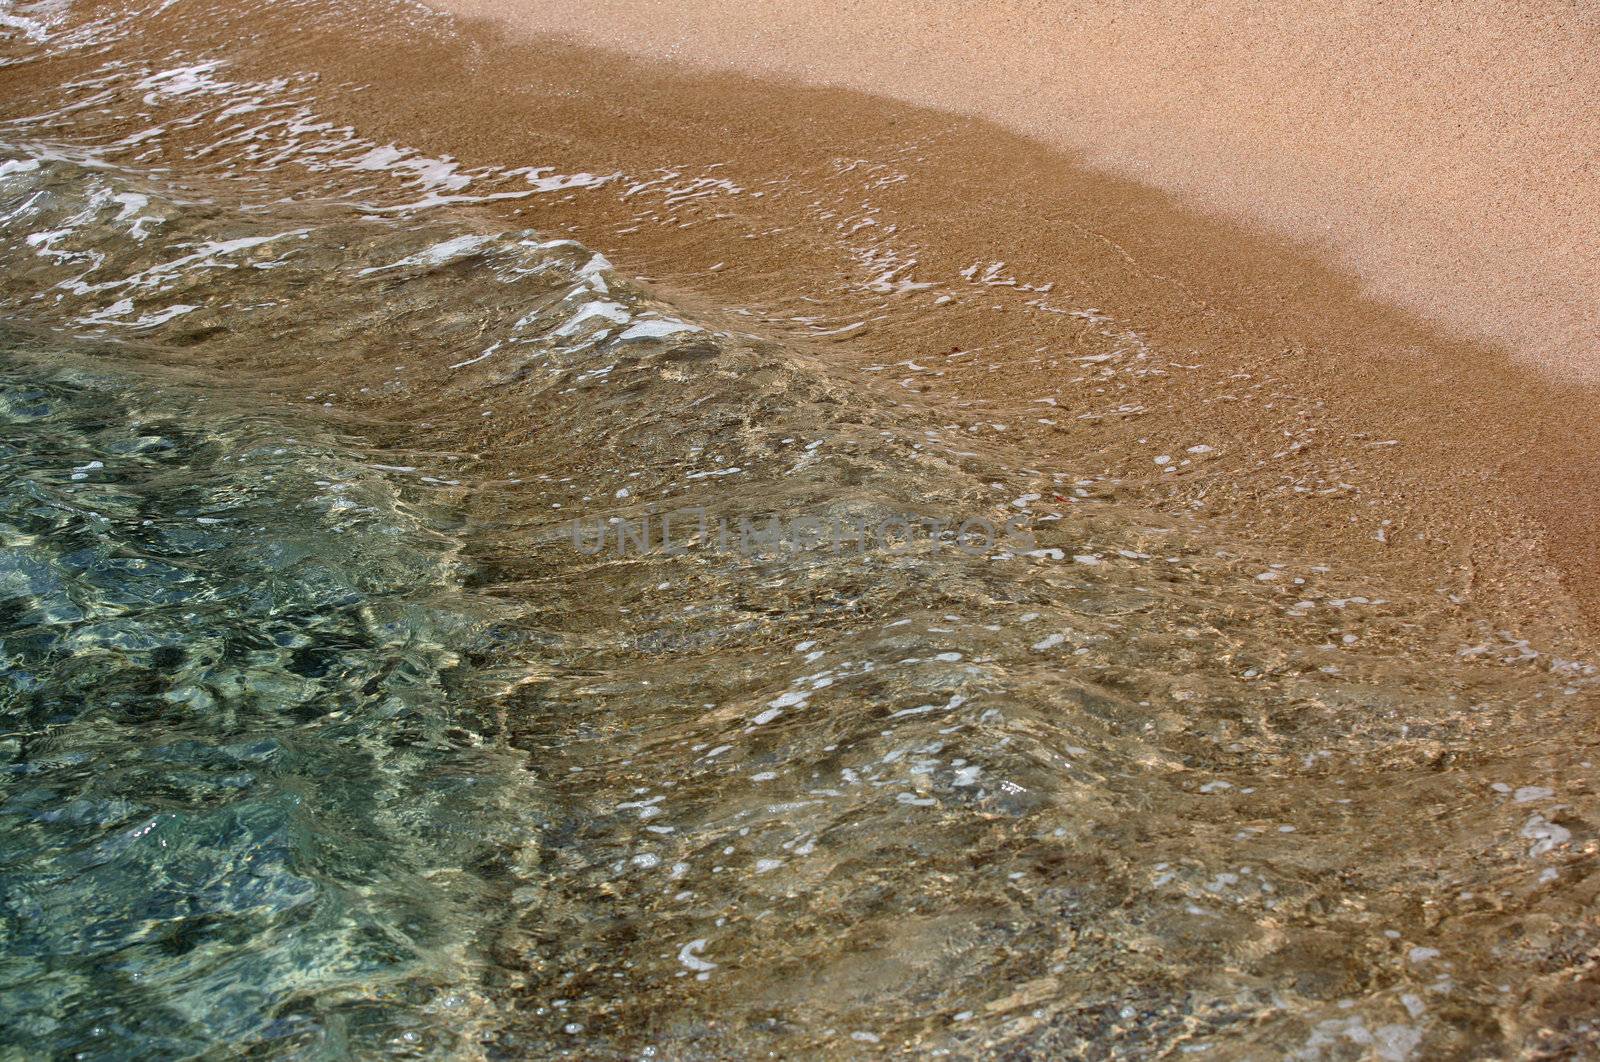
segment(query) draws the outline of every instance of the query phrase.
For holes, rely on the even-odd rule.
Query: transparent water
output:
[[[14,37],[11,60],[62,71],[0,119],[1,313],[9,319],[4,455],[6,700],[4,1030],[22,1053],[695,1057],[870,1055],[1404,1057],[1574,1050],[1591,1040],[1594,666],[1476,621],[1445,591],[1419,595],[1306,558],[1266,556],[1222,523],[1171,512],[1067,455],[1020,452],[936,402],[745,331],[736,315],[680,314],[582,245],[507,226],[482,207],[598,178],[436,160],[319,120],[310,80],[235,77],[225,55],[175,53],[140,40],[138,10],[93,21],[30,9],[40,39]],[[954,534],[969,519],[1026,533],[964,550]],[[640,528],[686,512],[673,550],[639,548]],[[775,516],[781,540],[749,542]]]
[[[110,368],[31,335],[8,334],[0,364],[0,649],[4,663],[0,838],[5,954],[0,981],[0,1035],[15,1047],[107,1057],[195,1055],[216,1044],[375,1047],[391,1040],[441,1043],[477,1004],[478,928],[503,900],[489,871],[519,830],[503,808],[516,783],[516,762],[494,743],[493,671],[475,663],[503,639],[504,612],[465,594],[452,539],[417,516],[380,477],[332,443],[154,376]]]

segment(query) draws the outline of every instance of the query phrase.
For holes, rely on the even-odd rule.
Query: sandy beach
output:
[[[1600,532],[1593,17],[1558,5],[1233,5],[702,3],[355,0],[0,1],[0,798],[0,1041],[59,1057],[794,1058],[1572,1058],[1600,1050]]]
[[[1049,5],[1015,0],[946,4],[901,0],[864,4],[819,1],[771,7],[739,0],[676,4],[606,0],[436,0],[440,9],[496,19],[525,32],[562,35],[639,56],[851,89],[983,118],[1072,153],[1098,168],[1178,195],[1182,201],[1289,237],[1355,271],[1366,290],[1418,311],[1455,332],[1494,340],[1542,368],[1593,377],[1600,372],[1600,15],[1583,5],[1553,2],[1386,3],[1369,0],[1337,5],[1164,2],[1133,5],[1086,0]]]
[[[383,48],[350,50],[335,30],[295,26],[298,52],[330,76],[376,87],[340,103],[350,120],[464,159],[516,166],[534,157],[563,171],[705,173],[705,182],[662,204],[615,183],[517,207],[517,216],[592,240],[676,297],[750,308],[768,329],[857,363],[953,357],[918,387],[1009,410],[1050,394],[1075,411],[1054,426],[1008,416],[1046,452],[1076,455],[1121,475],[1168,484],[1179,503],[1230,516],[1287,551],[1348,556],[1529,622],[1576,630],[1600,616],[1599,427],[1590,413],[1594,258],[1593,70],[1579,67],[1588,21],[1481,12],[1469,43],[1404,7],[1375,41],[1370,18],[1328,23],[1308,12],[1288,36],[1267,25],[1163,8],[1135,17],[1077,8],[1069,31],[1045,34],[1013,4],[972,5],[940,18],[891,4],[852,12],[812,6],[757,23],[737,5],[487,5],[446,4],[468,19],[416,29],[372,26]],[[1083,345],[1084,320],[1060,314],[1039,289],[1054,291],[1193,369],[1147,377],[1138,403],[1106,402],[1103,384],[1040,352]],[[1221,456],[1202,477],[1162,477],[1156,456],[1195,443],[1197,424]],[[1514,61],[1472,67],[1493,76],[1452,80],[1451,70],[1496,46]],[[931,305],[915,286],[948,277],[973,292]],[[1360,74],[1332,56],[1368,55]]]
[[[1003,2],[932,13],[921,5],[803,6],[775,18],[742,6],[448,1],[398,17],[382,3],[352,9],[342,22],[322,12],[214,4],[203,21],[163,12],[147,24],[152,38],[230,52],[230,63],[265,76],[305,67],[339,90],[321,102],[330,118],[468,164],[585,175],[532,197],[474,208],[589,242],[670,297],[860,370],[915,365],[904,385],[962,418],[998,424],[1036,450],[1155,491],[1177,508],[1221,518],[1290,555],[1344,557],[1498,616],[1589,638],[1600,611],[1600,425],[1593,416],[1595,181],[1593,20],[1531,5],[1434,16],[1416,6],[1283,16],[1284,25],[1230,10],[1162,4],[1125,13],[1090,4],[1046,15]],[[1133,350],[1167,367],[1103,374],[1094,359]],[[1207,445],[1204,467],[1157,464],[1158,457]],[[1065,415],[1028,416],[1044,400]]]

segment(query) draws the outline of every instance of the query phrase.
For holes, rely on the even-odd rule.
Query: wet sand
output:
[[[1368,288],[1464,334],[1490,338],[1545,368],[1595,377],[1600,371],[1600,14],[1585,5],[1539,0],[1439,4],[1366,0],[1341,5],[1162,2],[1133,5],[1087,0],[1058,4],[1005,0],[952,4],[889,0],[865,4],[820,0],[774,6],[741,0],[662,4],[622,0],[437,0],[435,6],[464,14],[492,16],[527,31],[560,34],[654,59],[667,58],[853,89],[987,119],[1081,156],[1097,167],[1180,195],[1185,202],[1288,235],[1351,266]]]
[[[754,78],[598,50],[489,20],[464,22],[376,3],[345,8],[336,22],[308,10],[208,4],[205,19],[172,13],[150,31],[198,47],[213,39],[260,74],[312,68],[329,84],[364,87],[326,95],[327,116],[470,165],[539,166],[598,178],[487,209],[547,232],[573,234],[682,304],[900,383],[974,431],[1006,431],[1050,460],[1120,477],[1133,489],[1240,526],[1289,558],[1347,562],[1437,594],[1443,608],[1467,603],[1497,623],[1586,634],[1600,611],[1600,483],[1591,460],[1600,443],[1592,388],[1580,379],[1539,372],[1505,348],[1454,337],[1433,321],[1373,296],[1369,279],[1260,226],[1240,224],[993,123],[851,92]]]

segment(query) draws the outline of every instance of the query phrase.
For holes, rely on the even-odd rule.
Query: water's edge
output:
[[[52,92],[0,126],[0,314],[13,322],[3,369],[5,780],[0,782],[7,913],[0,1021],[43,1053],[186,1056],[221,1046],[265,1053],[622,1057],[872,1053],[1152,1054],[1194,1048],[1318,1057],[1571,1049],[1594,1040],[1585,952],[1595,944],[1594,666],[1478,621],[1447,588],[1423,592],[1312,558],[1270,556],[1222,522],[1173,511],[1076,455],[1020,447],[994,409],[967,423],[880,366],[857,372],[713,315],[684,315],[578,242],[502,225],[474,208],[622,179],[539,166],[473,169],[321,119],[315,79],[236,77],[225,54],[173,54],[156,66],[122,52],[146,11],[84,21],[53,7],[9,8],[7,63],[56,63]],[[1168,355],[1078,306],[1096,345],[1081,361],[1113,390],[1176,368]],[[1203,473],[1215,450],[1199,435],[1164,458],[1184,475]]]

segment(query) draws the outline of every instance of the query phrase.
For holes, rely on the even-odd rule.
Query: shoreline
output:
[[[373,0],[337,20],[228,2],[207,4],[207,19],[163,13],[148,28],[152,38],[226,53],[237,66],[270,77],[301,68],[344,90],[319,93],[323,117],[472,166],[545,167],[554,175],[536,196],[471,209],[591,245],[686,309],[820,354],[843,369],[898,383],[977,432],[1002,431],[1045,457],[1119,482],[1173,510],[1217,516],[1289,557],[1351,563],[1513,628],[1560,632],[1592,645],[1600,607],[1600,477],[1589,457],[1600,448],[1592,386],[1545,376],[1493,347],[1442,336],[1427,322],[1368,296],[1360,280],[1282,238],[1193,210],[1172,198],[986,122],[830,88],[798,86],[629,57],[526,33],[490,20],[455,20]],[[493,447],[462,423],[463,443]]]
[[[334,77],[380,89],[343,97],[349,121],[477,163],[551,165],[559,172],[677,174],[637,193],[620,183],[573,189],[504,210],[537,227],[583,238],[682,303],[708,313],[738,307],[770,333],[865,369],[907,361],[926,368],[913,385],[925,395],[946,391],[956,411],[988,405],[1016,420],[1043,394],[1072,410],[1071,424],[1017,426],[1042,450],[1109,470],[1186,506],[1228,515],[1291,554],[1349,559],[1449,595],[1468,595],[1497,621],[1557,627],[1592,642],[1600,605],[1600,477],[1586,458],[1600,448],[1600,429],[1585,412],[1597,396],[1591,385],[1549,377],[1495,347],[1442,335],[1433,324],[1371,296],[1360,279],[1282,237],[1197,211],[1171,197],[988,123],[837,89],[768,81],[617,54],[484,20],[460,20],[355,56],[332,39],[296,53]],[[1124,335],[1178,368],[1095,379],[1083,362],[1125,345]],[[1198,444],[1215,448],[1202,476],[1163,476],[1154,458]],[[1143,412],[1122,419],[1104,396],[1133,391]],[[499,85],[492,101],[473,88]]]
[[[432,8],[499,23],[516,34],[558,36],[652,61],[861,93],[983,120],[1079,158],[1093,168],[1170,194],[1185,206],[1287,239],[1359,277],[1364,288],[1457,334],[1504,346],[1519,358],[1559,376],[1600,380],[1600,101],[1600,18],[1552,0],[1469,0],[1446,11],[1416,0],[1357,0],[1334,9],[1299,3],[1268,10],[1237,0],[1198,4],[1174,0],[1133,7],[1093,0],[1046,6],[1022,0],[942,5],[886,0],[867,5],[811,0],[779,10],[742,0],[672,5],[623,0],[426,0]]]
[[[64,697],[23,669],[14,769],[94,814],[16,818],[33,862],[13,876],[174,908],[156,937],[137,921],[113,968],[80,944],[101,910],[39,909],[37,959],[9,994],[55,1049],[153,1050],[171,1005],[196,1019],[196,1051],[222,1039],[268,1055],[332,1048],[493,1057],[1220,1054],[1570,1054],[1594,1043],[1597,857],[1595,640],[1556,569],[1558,516],[1585,527],[1542,472],[1586,468],[1592,388],[1538,376],[1502,352],[1446,339],[1295,246],[1211,217],[987,123],[854,95],[642,62],[429,15],[408,0],[263,5],[257,0],[116,0],[38,26],[41,50],[0,49],[5,319],[139,369],[215,390],[242,430],[205,433],[206,417],[146,414],[160,395],[135,386],[124,414],[63,378],[64,425],[25,376],[11,386],[9,472],[37,470],[12,501],[16,571],[4,631],[71,682]],[[185,960],[241,989],[231,1026],[213,1019]],[[121,779],[173,807],[83,802]],[[308,898],[350,895],[357,917],[308,920]],[[239,733],[252,712],[281,734],[281,757]],[[84,755],[66,757],[67,713],[83,720]],[[86,556],[91,530],[128,543]],[[196,867],[182,832],[217,850]],[[152,877],[154,842],[180,871]],[[280,764],[288,800],[261,789]]]

